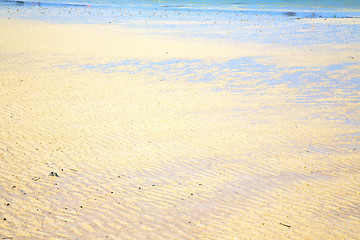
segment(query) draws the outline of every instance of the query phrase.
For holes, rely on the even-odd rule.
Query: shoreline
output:
[[[311,45],[334,43],[356,43],[360,42],[360,36],[356,33],[360,18],[355,17],[345,18],[329,16],[329,18],[322,17],[308,18],[300,16],[289,10],[275,16],[264,14],[249,13],[214,10],[213,12],[178,9],[144,8],[126,8],[68,7],[32,7],[0,6],[0,12],[3,18],[10,20],[14,19],[33,20],[50,24],[115,25],[120,27],[134,30],[151,35],[167,36],[208,41],[210,40],[237,44],[248,43],[275,45],[294,47],[303,45],[310,37]]]
[[[213,18],[218,18],[214,21],[220,22],[223,21],[234,20],[240,16],[245,20],[260,20],[260,18],[268,18],[268,20],[279,18],[284,18],[289,20],[300,19],[306,19],[355,18],[360,18],[360,9],[323,9],[319,8],[315,9],[304,9],[299,7],[287,8],[269,8],[265,9],[261,8],[254,8],[247,6],[243,8],[226,8],[224,4],[222,7],[216,5],[207,7],[203,5],[196,6],[188,5],[177,6],[166,5],[128,4],[118,5],[114,4],[104,5],[106,2],[93,5],[85,3],[76,3],[60,2],[56,3],[52,2],[30,1],[2,1],[4,10],[3,13],[4,16],[27,19],[33,19],[47,21],[55,23],[82,23],[86,24],[91,23],[104,23],[134,21],[134,20],[149,21],[156,19],[160,20],[164,22],[173,20],[178,21],[182,21],[187,14],[187,12],[192,13],[188,17],[197,15],[201,15]],[[223,19],[218,16],[224,15]],[[195,21],[201,21],[200,18]]]
[[[68,6],[75,7],[84,7],[107,8],[135,8],[135,6],[142,8],[160,8],[172,10],[181,10],[204,11],[225,11],[232,12],[230,11],[243,12],[258,12],[268,13],[275,12],[288,13],[286,12],[295,13],[310,13],[314,14],[318,16],[322,13],[330,12],[333,13],[353,13],[360,12],[360,10],[356,8],[340,7],[342,8],[327,7],[319,8],[317,5],[316,8],[303,8],[306,6],[294,6],[280,7],[275,4],[271,6],[267,6],[265,5],[261,7],[259,6],[248,4],[236,4],[238,3],[219,4],[213,3],[208,5],[200,4],[195,2],[192,4],[187,4],[177,5],[179,4],[171,5],[172,4],[165,1],[159,4],[152,4],[151,6],[145,2],[137,4],[133,4],[131,3],[127,4],[123,3],[105,2],[90,3],[84,2],[82,3],[78,1],[73,3],[69,2],[62,2],[60,1],[56,3],[52,2],[42,1],[25,1],[7,0],[3,0],[0,2],[21,6],[57,6],[64,7]],[[291,14],[290,16],[295,16]]]

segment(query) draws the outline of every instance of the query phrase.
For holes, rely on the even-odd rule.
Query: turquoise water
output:
[[[132,2],[120,0],[97,0],[93,1],[85,0],[79,0],[77,1],[85,4],[104,5],[134,5],[155,6],[172,7],[195,8],[213,8],[228,9],[241,10],[252,9],[277,10],[314,11],[360,11],[360,1],[354,0],[345,0],[341,1],[335,0],[289,0],[285,1],[281,0],[274,1],[264,0],[216,0],[208,1],[210,0],[203,1],[199,0],[195,1],[191,0],[184,0],[180,1],[176,0],[147,1],[143,0],[139,1],[132,1]]]
[[[334,13],[341,17],[355,17],[360,16],[360,1],[356,0],[287,0],[288,1],[278,0],[273,1],[267,0],[208,0],[204,1],[198,0],[139,0],[135,1],[113,0],[44,0],[24,1],[0,0],[0,4],[33,5],[39,5],[46,6],[55,5],[59,6],[64,5],[68,5],[90,7],[106,7],[119,8],[123,7],[130,8],[159,8],[182,9],[223,10],[249,12],[256,14],[266,12],[270,13],[277,12],[284,12],[291,16],[294,16],[301,13],[312,13],[312,16],[317,16],[321,15],[327,17],[329,12],[332,17]]]
[[[360,1],[356,0],[341,0],[343,1],[335,0],[289,0],[285,1],[281,0],[274,1],[270,0],[216,0],[209,1],[209,0],[204,1],[198,0],[197,1],[191,0],[151,0],[126,1],[122,0],[49,0],[45,0],[42,2],[55,3],[70,3],[90,5],[113,6],[134,5],[153,6],[176,7],[210,8],[240,9],[279,9],[318,10],[353,11],[360,11]]]
[[[98,6],[137,6],[135,5],[149,6],[189,8],[212,8],[235,9],[269,9],[308,10],[315,10],[350,11],[360,11],[360,1],[356,0],[286,0],[288,1],[279,0],[209,0],[204,1],[199,0],[195,1],[195,0],[143,0],[132,1],[116,0],[44,0],[39,2],[47,3],[70,4],[80,4]],[[24,1],[27,2],[38,2],[36,1]],[[23,1],[15,1],[19,3]]]

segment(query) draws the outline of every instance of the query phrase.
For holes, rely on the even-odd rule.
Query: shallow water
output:
[[[297,45],[301,46],[311,44],[343,43],[360,42],[359,33],[360,29],[357,24],[350,24],[342,25],[328,24],[329,18],[340,17],[358,17],[359,12],[347,12],[338,9],[334,12],[322,11],[315,12],[306,10],[304,11],[292,12],[270,8],[266,10],[234,9],[210,8],[178,8],[158,6],[156,1],[153,5],[142,6],[141,2],[134,6],[122,5],[90,6],[86,5],[80,5],[58,2],[41,3],[37,2],[26,2],[0,1],[0,14],[6,18],[21,18],[45,21],[55,23],[106,24],[118,24],[132,28],[142,28],[150,34],[171,34],[183,37],[191,37],[207,39],[219,39],[238,42],[247,41],[266,43],[274,43],[286,45]],[[321,24],[298,21],[305,18],[318,18],[323,20]],[[352,6],[356,9],[356,4]]]
[[[131,2],[122,0],[45,0],[41,1],[12,1],[19,5],[26,4],[32,4],[41,3],[51,5],[61,5],[66,4],[91,6],[125,7],[123,6],[132,7],[155,7],[164,8],[211,9],[236,10],[261,10],[265,11],[282,10],[292,10],[292,13],[303,11],[320,12],[318,11],[358,12],[360,9],[360,5],[358,1],[354,0],[344,0],[340,1],[332,0],[305,0],[301,1],[297,0],[290,0],[286,1],[276,0],[277,1],[269,0],[246,0],[242,1],[222,0],[201,0],[184,0],[180,1],[170,0],[140,0]],[[7,0],[3,0],[3,2],[12,2]]]
[[[151,20],[164,20],[158,17],[164,17],[168,20],[179,20],[179,15],[187,21],[205,20],[203,16],[213,18],[215,14],[221,22],[222,18],[217,15],[231,14],[226,18],[233,18],[238,15],[245,16],[246,19],[253,19],[254,16],[286,16],[291,18],[344,17],[360,17],[360,2],[351,0],[345,1],[333,1],[329,0],[315,1],[246,1],[236,2],[228,0],[226,1],[181,1],[181,3],[174,1],[137,1],[133,2],[108,0],[90,1],[86,0],[72,1],[23,1],[1,0],[0,6],[5,7],[12,7],[33,9],[39,8],[41,13],[36,14],[36,11],[31,12],[32,18],[43,18],[51,19],[55,17],[54,14],[63,21],[67,18],[72,17],[71,21],[78,20],[87,21],[91,14],[92,21],[97,21],[106,20],[110,18],[116,18],[120,14],[122,20],[142,20],[151,18]],[[75,10],[76,14],[70,14]],[[97,15],[97,20],[93,17]]]

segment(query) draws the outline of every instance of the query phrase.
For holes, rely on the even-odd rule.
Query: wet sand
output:
[[[339,44],[291,46],[250,42],[226,42],[212,40],[183,38],[167,35],[149,35],[138,29],[125,28],[120,25],[82,24],[59,24],[24,20],[0,19],[0,120],[0,238],[27,239],[357,239],[360,235],[360,174],[360,138],[359,125],[360,113],[359,92],[352,80],[360,76],[360,44]],[[293,79],[276,84],[261,81],[263,72],[250,68],[234,76],[230,69],[224,69],[215,81],[195,81],[199,76],[211,73],[212,69],[198,66],[196,61],[213,66],[241,58],[251,58],[266,67],[266,76],[279,81],[283,75],[297,72],[300,67],[311,77],[330,66],[344,65],[341,69],[331,70],[318,77],[319,81],[304,81],[294,86]],[[330,24],[353,24],[360,24],[358,19],[332,19]],[[176,59],[173,63],[156,68],[146,67],[151,62],[167,62]],[[175,74],[190,66],[195,68],[181,75]],[[256,81],[241,81],[249,76],[255,76]],[[56,172],[58,176],[49,176],[49,172]],[[313,24],[323,24],[315,19]],[[125,61],[136,59],[135,63]]]

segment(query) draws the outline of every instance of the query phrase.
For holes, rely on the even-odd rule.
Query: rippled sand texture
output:
[[[294,47],[249,43],[222,43],[218,41],[195,40],[142,34],[139,30],[124,29],[119,26],[46,24],[23,20],[1,19],[0,24],[0,166],[0,238],[30,239],[357,239],[360,235],[360,180],[359,85],[354,79],[360,79],[360,44],[321,45]],[[233,68],[218,67],[240,58],[239,71],[234,74]],[[248,59],[263,67],[264,71],[254,69]],[[217,77],[209,81],[203,81],[209,75]],[[49,172],[56,172],[60,177],[49,176]],[[302,71],[300,80],[295,76],[298,71]],[[344,24],[340,20],[330,24]],[[344,67],[333,70],[339,64]],[[285,75],[293,79],[281,79]]]

